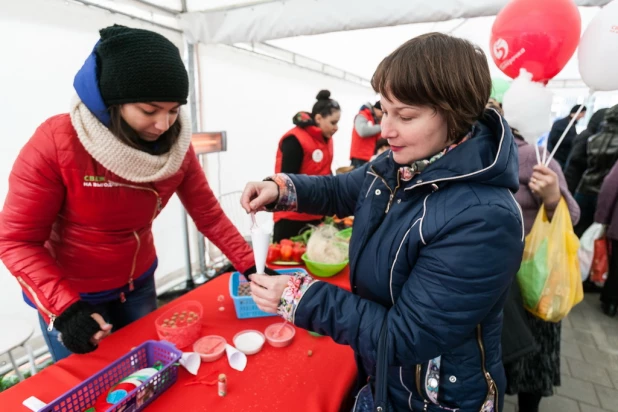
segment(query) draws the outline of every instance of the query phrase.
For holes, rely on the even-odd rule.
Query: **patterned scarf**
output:
[[[410,166],[404,166],[399,169],[399,175],[401,180],[406,182],[412,180],[416,176],[423,172],[428,166],[441,158],[447,153],[468,140],[469,140],[473,133],[469,133],[458,143],[450,145],[438,153],[428,159],[425,159],[413,162]]]

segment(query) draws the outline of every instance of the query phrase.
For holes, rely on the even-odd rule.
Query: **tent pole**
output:
[[[190,107],[192,123],[192,131],[197,133],[200,126],[198,121],[197,100],[197,94],[195,76],[195,45],[191,43],[187,43],[188,61],[188,68],[190,83]],[[206,281],[207,277],[205,238],[198,229],[196,233],[198,247],[199,259],[199,270],[198,283],[202,283]],[[198,155],[198,159],[204,173],[204,155]]]
[[[195,285],[192,272],[191,257],[188,214],[183,205],[182,210],[182,224],[183,240],[185,251],[186,281],[184,289],[174,289],[160,295],[159,298],[163,300],[172,300],[194,289]],[[187,42],[186,45],[188,58],[187,61],[187,67],[190,83],[189,96],[189,100],[191,115],[191,127],[193,132],[196,132],[198,128],[197,111],[196,93],[194,73],[195,73],[195,48],[193,44]],[[205,248],[203,235],[198,230],[197,233],[200,273],[200,284],[206,280]]]

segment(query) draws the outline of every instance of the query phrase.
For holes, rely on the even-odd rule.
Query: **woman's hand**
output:
[[[549,205],[555,205],[560,201],[561,195],[557,174],[549,168],[543,165],[536,165],[533,170],[534,170],[530,180],[529,187],[532,192],[541,198],[544,204]]]
[[[60,332],[62,342],[67,349],[74,353],[83,354],[95,350],[102,340],[111,334],[112,330],[112,325],[107,323],[100,314],[95,312],[95,308],[86,302],[78,301],[70,306],[55,319],[55,328]]]
[[[253,274],[251,277],[251,291],[253,299],[260,310],[269,313],[277,313],[278,306],[280,305],[283,292],[288,285],[288,280],[292,277],[285,275],[271,276],[260,274]]]
[[[97,347],[102,340],[110,335],[112,330],[112,325],[107,323],[101,315],[97,313],[94,313],[90,315],[98,324],[101,330],[93,335],[91,339],[91,343]]]
[[[251,182],[246,185],[241,198],[241,205],[248,213],[262,211],[266,209],[264,207],[277,201],[279,197],[279,190],[277,184],[271,181],[265,181],[263,182]]]

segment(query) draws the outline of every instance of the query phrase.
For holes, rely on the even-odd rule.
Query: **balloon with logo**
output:
[[[518,76],[522,68],[531,73],[535,82],[547,82],[559,73],[573,55],[577,47],[581,30],[581,17],[578,9],[573,0],[511,0],[500,12],[497,16],[492,27],[490,46],[491,55],[498,68],[508,76],[514,78]]]
[[[578,55],[580,75],[585,84],[595,91],[609,91],[618,89],[618,0],[614,0],[601,9],[585,30],[579,46]]]

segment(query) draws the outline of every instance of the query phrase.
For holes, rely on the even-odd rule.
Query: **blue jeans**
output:
[[[119,299],[100,303],[93,304],[95,311],[101,315],[107,322],[113,325],[113,332],[139,319],[157,309],[157,299],[154,276],[149,276],[148,280],[138,288],[131,292],[125,294],[126,300],[123,304]],[[39,321],[44,338],[54,362],[67,357],[72,354],[59,340],[59,333],[55,328],[50,332],[47,331],[48,326],[43,319],[39,314]],[[88,302],[87,298],[82,300]]]

